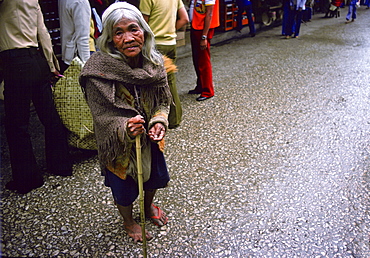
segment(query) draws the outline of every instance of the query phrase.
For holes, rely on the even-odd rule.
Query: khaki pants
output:
[[[167,75],[168,82],[171,93],[172,94],[173,102],[170,106],[170,111],[168,119],[169,121],[169,128],[172,129],[177,127],[180,125],[182,118],[182,108],[177,89],[176,82],[176,75],[175,73],[171,73]],[[176,45],[157,45],[157,49],[164,55],[172,59],[174,63],[176,63],[177,53],[176,49]]]

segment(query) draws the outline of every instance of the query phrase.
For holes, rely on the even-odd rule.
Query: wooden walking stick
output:
[[[147,250],[145,224],[145,217],[144,200],[143,179],[142,165],[142,161],[140,135],[137,135],[135,139],[136,141],[136,153],[137,159],[138,179],[139,195],[140,213],[140,217],[141,223],[140,223],[142,231],[143,247],[143,252],[144,258],[148,257],[147,256]]]

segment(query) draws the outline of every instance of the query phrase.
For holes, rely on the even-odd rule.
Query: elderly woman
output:
[[[145,198],[144,196],[145,213],[157,226],[164,226],[167,222],[166,214],[159,208],[152,203],[157,189],[166,187],[169,177],[163,153],[163,139],[167,129],[168,123],[167,119],[171,97],[166,77],[166,73],[163,63],[163,57],[155,50],[154,36],[138,9],[125,2],[117,2],[108,7],[102,16],[104,29],[97,43],[99,51],[92,55],[85,65],[81,74],[80,82],[85,91],[87,101],[93,115],[94,127],[98,148],[99,159],[105,175],[105,185],[111,187],[115,203],[124,220],[124,226],[129,236],[133,238],[135,242],[142,241],[141,227],[134,220],[132,214],[133,203],[138,195],[137,174],[135,144],[135,137],[140,135],[142,144],[142,150]],[[151,236],[147,231],[146,238],[150,240]]]

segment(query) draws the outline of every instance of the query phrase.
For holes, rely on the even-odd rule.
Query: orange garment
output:
[[[214,7],[210,28],[215,28],[219,26],[220,25],[219,18],[219,0],[194,0],[194,9],[193,14],[192,25],[193,29],[198,30],[203,30],[204,26],[204,22],[206,14],[206,6],[214,5]]]

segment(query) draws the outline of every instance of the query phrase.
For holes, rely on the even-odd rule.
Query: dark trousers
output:
[[[282,29],[282,35],[286,36],[288,31],[287,27],[289,24],[289,15],[291,15],[290,10],[290,2],[288,1],[284,1],[283,8],[283,12]]]
[[[29,133],[30,105],[32,101],[38,116],[45,129],[45,149],[47,168],[53,172],[71,169],[72,164],[69,155],[66,130],[63,125],[56,110],[54,105],[50,80],[50,71],[46,60],[36,48],[18,49],[4,51],[0,53],[0,57],[4,62],[4,95],[5,125],[6,135],[9,147],[13,180],[19,183],[27,184],[41,177],[41,174],[35,158]]]
[[[243,15],[241,14],[245,11],[246,11],[247,19],[248,17],[249,34],[254,34],[256,33],[253,19],[252,14],[252,4],[248,5],[242,5],[238,6],[238,10],[237,21],[238,27],[236,28],[240,31],[241,31],[243,27],[242,22]]]
[[[132,204],[139,195],[138,183],[130,175],[124,180],[120,178],[116,175],[106,169],[105,174],[105,185],[111,188],[114,200],[120,205],[124,206],[128,206]],[[151,146],[151,172],[149,180],[143,183],[144,190],[152,190],[166,187],[170,179],[166,163],[163,152],[159,150],[158,144],[150,142]]]
[[[303,12],[302,19],[305,23],[306,22],[312,19],[312,8],[310,7],[305,7],[307,8],[303,11],[301,12]]]
[[[300,28],[302,20],[303,11],[296,10],[296,9],[295,5],[293,10],[290,10],[289,18],[286,30],[286,35],[287,35],[291,36],[294,32],[294,36],[299,36]]]
[[[211,60],[210,49],[210,41],[214,34],[214,29],[209,29],[208,36],[207,44],[207,48],[203,50],[200,47],[200,43],[202,35],[202,30],[191,29],[191,38],[192,54],[193,64],[196,72],[197,78],[197,85],[195,90],[201,92],[202,97],[214,97],[214,90],[213,81]]]

